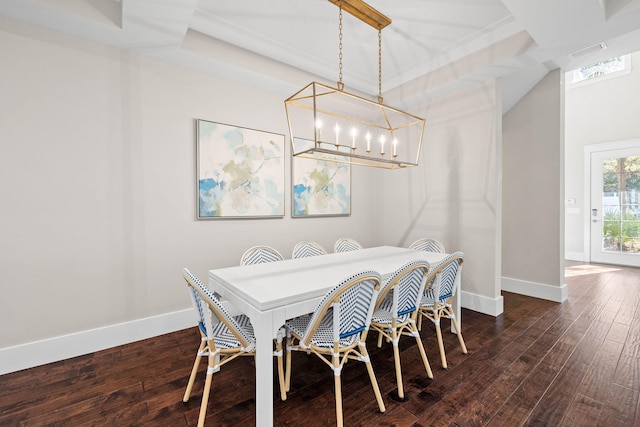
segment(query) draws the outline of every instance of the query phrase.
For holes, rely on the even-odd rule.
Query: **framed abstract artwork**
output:
[[[345,216],[351,213],[351,164],[296,157],[292,157],[292,218],[323,216]]]
[[[233,218],[284,217],[284,175],[285,171],[284,152],[284,135],[197,119],[196,123],[197,167],[197,219]]]

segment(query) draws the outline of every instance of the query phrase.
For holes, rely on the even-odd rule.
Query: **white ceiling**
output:
[[[402,107],[426,100],[431,100],[454,89],[499,76],[503,82],[503,105],[506,110],[549,71],[561,67],[567,70],[640,49],[640,0],[369,0],[371,5],[389,17],[394,22],[382,31],[383,92],[385,103]],[[290,94],[309,81],[309,72],[317,80],[334,85],[338,77],[338,8],[326,0],[0,0],[0,16],[64,33],[241,81],[248,81]],[[345,13],[343,19],[343,79],[346,89],[374,97],[378,91],[378,48],[377,31]],[[604,41],[607,49],[572,59],[568,54]]]

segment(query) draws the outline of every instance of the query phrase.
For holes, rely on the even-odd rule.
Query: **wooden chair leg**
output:
[[[335,389],[336,418],[338,427],[343,427],[343,415],[342,406],[341,383],[341,378],[339,368],[340,370],[339,354],[333,356],[334,379]]]
[[[286,348],[286,361],[285,382],[284,380],[285,386],[285,391],[288,392],[290,391],[291,365],[291,355],[292,357],[291,344],[292,344],[290,335],[287,335]]]
[[[276,346],[278,367],[279,384],[281,396],[281,400],[285,401],[287,399],[286,390],[286,385],[284,376],[283,357],[283,350],[282,337],[279,335],[276,342]]]
[[[411,329],[411,334],[415,337],[425,368],[428,378],[433,379],[433,374],[424,348],[422,343],[421,338],[417,329],[412,329],[416,327],[414,324],[413,328],[409,328]]]
[[[211,368],[208,368],[205,384],[200,411],[197,427],[203,427],[204,425],[210,390],[212,380],[213,372],[210,373]]]
[[[380,348],[382,347],[383,334],[380,330],[378,334],[377,347]]]
[[[360,350],[362,357],[365,362],[370,379],[379,408],[380,412],[384,413],[386,410],[379,388],[368,354],[365,346],[360,344]]]
[[[440,315],[438,311],[434,309],[434,322],[438,343],[441,360],[443,368],[448,368],[447,364],[445,351],[443,342],[441,329],[440,322]]]
[[[454,315],[450,316],[451,321],[454,326],[457,333],[458,340],[462,350],[463,354],[468,354],[468,352],[464,341],[462,336],[461,331]]]
[[[197,353],[191,373],[184,396],[183,397],[183,402],[188,402],[195,380],[201,359],[203,355],[204,350],[206,346],[206,341],[202,340]]]
[[[397,332],[394,328],[392,331],[392,341],[394,358],[396,375],[397,384],[398,392],[398,397],[400,400],[404,400],[404,392],[402,378],[400,359],[398,344],[398,339]]]

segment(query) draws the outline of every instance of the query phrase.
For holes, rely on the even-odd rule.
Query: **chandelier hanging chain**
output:
[[[378,101],[381,105],[383,101],[382,94],[382,33],[380,28],[378,31]]]
[[[338,36],[339,64],[339,72],[337,85],[339,90],[344,90],[343,75],[343,54],[342,50],[343,46],[343,37],[342,8],[340,5],[339,10],[339,27],[338,25],[339,32]],[[381,27],[378,31],[378,102],[383,103],[382,90],[382,30]]]
[[[340,90],[343,90],[344,86],[343,80],[343,71],[342,73],[343,66],[342,61],[343,57],[342,50],[342,27],[343,29],[342,22],[342,6],[339,9],[339,78],[337,83]]]

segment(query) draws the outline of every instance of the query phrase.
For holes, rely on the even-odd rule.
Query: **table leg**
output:
[[[256,355],[255,359],[256,371],[256,426],[273,426],[273,340],[274,334],[272,330],[272,321],[270,313],[264,313],[254,317],[250,316],[254,329],[256,340]]]

